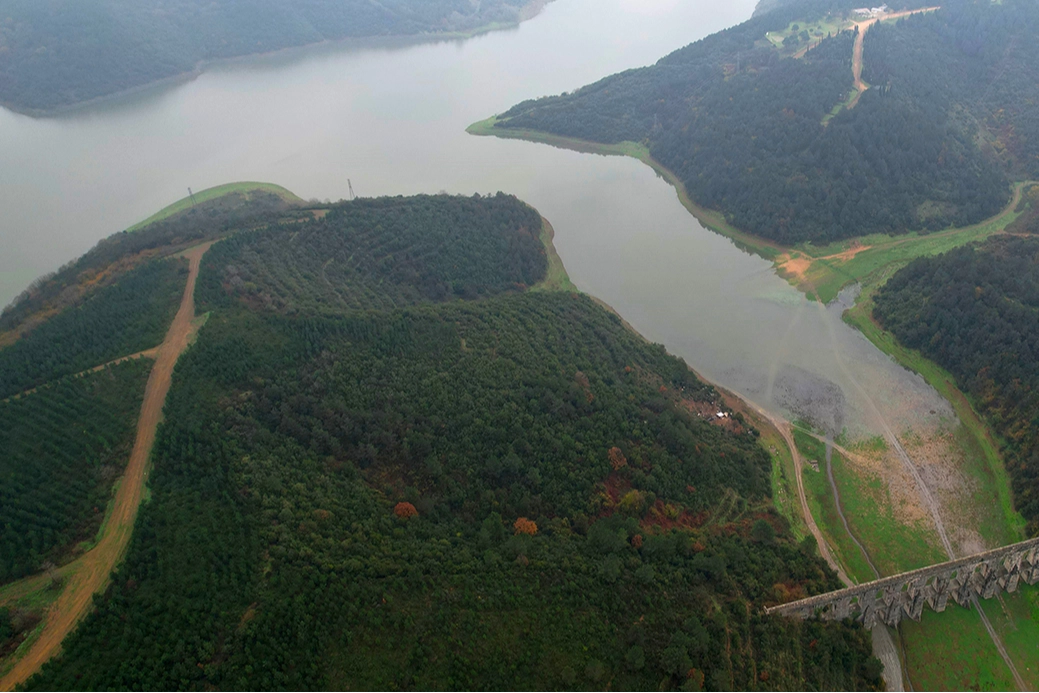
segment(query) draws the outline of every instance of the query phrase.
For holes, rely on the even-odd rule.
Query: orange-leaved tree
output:
[[[400,518],[404,519],[418,515],[418,512],[414,505],[408,502],[402,502],[397,503],[394,509],[394,513]]]
[[[525,517],[519,517],[514,524],[515,534],[526,534],[532,536],[537,533],[537,526],[535,522]]]

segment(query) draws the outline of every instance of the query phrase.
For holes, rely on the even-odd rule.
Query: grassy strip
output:
[[[144,220],[128,228],[127,231],[135,231],[188,209],[196,204],[234,193],[241,193],[246,194],[257,191],[261,191],[273,193],[288,201],[300,203],[305,202],[289,190],[274,184],[258,182],[238,182],[218,186],[194,193],[192,197],[186,197],[166,207]]]
[[[1022,214],[1018,209],[1023,190],[1032,182],[1015,183],[1013,197],[1009,205],[995,216],[976,225],[927,234],[915,232],[899,236],[874,235],[847,240],[821,247],[806,244],[798,245],[791,255],[800,255],[812,261],[810,267],[799,280],[791,280],[795,285],[812,286],[822,302],[826,303],[832,300],[842,288],[852,283],[865,282],[874,274],[893,265],[900,267],[918,257],[936,255],[975,241],[980,241],[1001,232]],[[867,246],[850,257],[838,257],[857,246]]]
[[[858,90],[853,88],[845,99],[834,106],[830,113],[824,116],[821,122],[822,126],[827,126],[831,120],[839,114],[843,110],[851,107],[851,105],[861,94]]]
[[[542,228],[540,234],[540,239],[545,248],[548,262],[548,266],[545,277],[541,282],[532,287],[530,291],[555,291],[578,292],[577,287],[572,283],[556,250],[553,241],[555,233],[553,228],[547,219],[542,218]]]
[[[771,478],[772,497],[775,506],[780,513],[789,523],[791,531],[799,542],[811,535],[801,511],[797,492],[793,457],[782,436],[770,423],[758,417],[751,422],[760,433],[759,440],[769,453],[772,461]]]
[[[898,627],[904,644],[908,669],[912,674],[912,685],[918,690],[1015,690],[1015,683],[1010,672],[987,633],[978,613],[973,609],[966,609],[950,601],[946,610],[941,615],[925,608],[920,623],[906,619]],[[995,615],[991,606],[995,600],[985,602],[985,611],[990,617]],[[1019,665],[1026,661],[1015,657],[1015,662]]]
[[[119,487],[122,481],[121,477],[115,481],[110,490],[110,497],[106,504],[103,520],[93,538],[80,542],[76,547],[76,551],[81,554],[93,549],[106,533],[108,524],[115,508],[115,498]]]
[[[845,530],[840,518],[825,470],[825,444],[795,427],[793,433],[795,444],[805,461],[813,461],[820,467],[818,472],[806,464],[803,470],[802,477],[806,495],[811,512],[831,548],[834,557],[842,566],[850,578],[857,583],[867,582],[876,578],[862,553]]]
[[[999,545],[1021,540],[1024,536],[1025,521],[1013,506],[1009,477],[1001,459],[997,440],[965,394],[959,390],[951,374],[915,350],[908,349],[898,343],[893,335],[883,330],[872,318],[873,294],[897,268],[889,266],[875,282],[865,287],[855,306],[844,314],[845,321],[858,329],[879,349],[892,357],[901,365],[919,374],[951,404],[969,439],[964,441],[966,451],[977,451],[976,455],[967,455],[969,467],[965,471],[982,485],[982,492],[989,497],[998,499],[1001,523],[986,522],[981,525],[985,538]]]
[[[19,659],[24,656],[40,636],[46,624],[46,620],[42,620],[5,661],[0,666],[0,676],[6,675],[14,666]]]

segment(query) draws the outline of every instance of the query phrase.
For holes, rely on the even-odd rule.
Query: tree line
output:
[[[468,31],[494,23],[517,23],[525,0],[485,0],[474,5],[467,0],[385,0],[375,3],[364,0],[142,0],[135,2],[105,0],[83,3],[67,0],[43,2],[7,1],[0,23],[0,101],[22,110],[49,110],[101,97],[195,70],[200,62],[266,52],[330,40],[362,37]]]
[[[1027,520],[1029,535],[1039,533],[1039,436],[1034,422],[1039,414],[1039,264],[1039,238],[994,237],[982,245],[965,246],[937,257],[918,259],[894,275],[876,295],[874,317],[908,347],[916,349],[955,375],[957,384],[972,400],[1002,440],[1005,462],[1011,478],[1015,506]]]
[[[619,73],[569,94],[523,102],[502,114],[495,127],[533,129],[605,143],[629,140],[646,144],[654,158],[676,174],[697,204],[720,210],[739,229],[789,245],[809,241],[821,244],[848,237],[933,230],[975,223],[997,212],[1010,198],[1009,177],[1036,168],[1037,119],[1034,113],[1034,45],[1028,38],[1039,20],[1036,4],[1022,0],[999,3],[949,2],[938,12],[873,27],[865,38],[865,79],[873,85],[851,110],[842,105],[852,94],[852,30],[824,39],[801,58],[785,57],[763,37],[769,31],[784,31],[792,21],[811,22],[830,13],[846,16],[851,4],[804,1],[783,6],[672,53],[651,66]]]

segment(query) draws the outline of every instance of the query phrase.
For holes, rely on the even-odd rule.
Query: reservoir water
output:
[[[467,136],[465,126],[528,98],[570,90],[616,71],[653,62],[670,51],[750,17],[756,0],[558,0],[517,29],[449,42],[382,41],[319,46],[212,66],[194,80],[96,104],[59,117],[36,119],[0,110],[0,304],[6,304],[35,277],[81,254],[99,239],[128,226],[194,190],[236,180],[271,181],[307,198],[338,199],[347,195],[347,178],[361,196],[510,191],[535,206],[555,225],[557,249],[577,286],[612,305],[647,338],[662,343],[706,376],[781,416],[811,420],[817,427],[856,438],[912,428],[935,429],[954,417],[947,404],[918,377],[899,367],[840,320],[841,307],[811,303],[775,274],[769,262],[741,251],[732,242],[703,228],[680,204],[673,188],[637,160],[584,154],[531,143]]]

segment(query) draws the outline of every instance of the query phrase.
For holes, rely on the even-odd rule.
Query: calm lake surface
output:
[[[556,227],[556,245],[575,284],[612,305],[647,338],[662,343],[710,379],[785,417],[811,419],[820,427],[857,436],[878,434],[886,422],[895,432],[953,417],[946,403],[919,378],[899,367],[840,321],[841,306],[812,304],[773,272],[770,262],[743,252],[726,239],[706,230],[681,206],[673,189],[639,161],[571,152],[537,144],[468,136],[466,126],[528,98],[570,90],[617,71],[653,62],[674,49],[749,18],[756,0],[556,0],[539,16],[516,29],[461,41],[417,44],[400,41],[321,46],[214,66],[195,80],[92,106],[58,118],[34,119],[0,110],[0,305],[7,303],[34,278],[83,253],[101,238],[139,221],[188,192],[240,179],[278,182],[305,198],[343,198],[349,178],[359,196],[510,191],[538,208]]]

